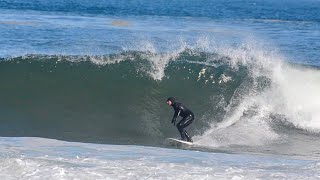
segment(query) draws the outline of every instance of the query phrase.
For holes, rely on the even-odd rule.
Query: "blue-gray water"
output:
[[[165,141],[166,137],[178,137],[177,131],[170,122],[173,112],[165,103],[167,97],[174,96],[193,110],[197,120],[188,128],[197,146],[191,147],[177,147],[194,151],[209,151],[200,161],[212,156],[213,160],[208,164],[195,163],[193,171],[200,167],[214,167],[200,174],[188,174],[184,179],[205,178],[225,178],[301,179],[301,174],[296,174],[296,169],[303,168],[305,179],[319,178],[317,160],[320,156],[320,115],[318,111],[320,107],[320,0],[284,1],[207,1],[158,0],[154,1],[139,0],[127,1],[43,1],[0,0],[0,136],[9,138],[2,139],[1,151],[8,151],[8,155],[3,155],[2,160],[6,165],[2,167],[22,168],[19,175],[27,174],[31,176],[10,176],[10,169],[0,175],[6,179],[22,177],[28,179],[45,178],[44,169],[24,169],[21,165],[30,163],[22,157],[33,158],[35,167],[54,150],[58,151],[53,158],[44,159],[46,169],[56,167],[58,174],[52,174],[53,179],[85,177],[86,173],[76,177],[72,173],[83,170],[90,166],[96,174],[91,178],[102,179],[108,176],[104,168],[109,161],[115,163],[108,171],[111,179],[125,179],[133,176],[122,176],[121,171],[112,171],[114,167],[130,168],[120,161],[127,158],[116,154],[114,158],[96,155],[103,159],[100,165],[95,161],[91,164],[81,164],[85,159],[60,156],[70,165],[60,167],[61,159],[51,166],[46,163],[59,159],[59,153],[75,156],[88,153],[89,162],[93,152],[87,148],[100,148],[93,144],[80,144],[78,150],[68,148],[68,143],[64,144],[62,149],[56,148],[50,139],[91,143],[121,144],[120,149],[130,148],[127,153],[133,153],[134,148],[143,149],[144,145],[156,147],[178,148]],[[160,166],[155,166],[151,174],[143,174],[144,167],[133,172],[134,178],[139,177],[161,179],[173,178],[176,174],[168,170],[167,175],[158,176]],[[217,169],[211,164],[220,153],[238,153],[241,159],[235,158],[234,163],[227,163],[228,155],[221,155],[224,169]],[[281,166],[282,160],[299,158],[292,162],[296,167],[289,165],[288,171],[266,168],[274,163]],[[47,143],[47,147],[35,152],[32,148],[37,146],[37,139],[12,137],[42,137],[41,143]],[[236,165],[243,162],[241,153],[249,154],[256,166],[244,163],[243,167]],[[264,161],[259,165],[260,155],[273,162],[262,169]],[[168,163],[181,169],[181,164],[162,159],[153,162]],[[145,163],[149,160],[134,155],[134,163]],[[102,145],[108,153],[114,146]],[[175,153],[168,155],[166,150],[158,149],[170,157],[176,157]],[[189,151],[181,151],[182,156],[188,156]],[[25,151],[19,153],[20,143]],[[30,142],[31,146],[24,146],[24,142]],[[18,142],[17,147],[9,145]],[[257,173],[267,169],[266,173]]]

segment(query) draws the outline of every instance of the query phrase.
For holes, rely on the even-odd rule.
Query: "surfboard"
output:
[[[189,145],[193,145],[193,143],[191,142],[181,140],[173,138],[166,138],[171,141],[180,143]]]

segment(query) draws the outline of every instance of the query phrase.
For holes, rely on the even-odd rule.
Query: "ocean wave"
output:
[[[319,106],[317,96],[320,86],[318,69],[287,64],[279,56],[267,53],[249,45],[237,48],[219,49],[215,52],[207,52],[195,49],[184,48],[170,53],[158,53],[150,51],[128,51],[117,54],[98,56],[28,55],[21,57],[0,60],[1,101],[0,105],[2,126],[0,130],[2,136],[37,136],[76,141],[135,144],[151,144],[162,145],[164,137],[177,136],[177,130],[171,126],[169,120],[173,112],[165,103],[166,97],[175,96],[195,112],[197,119],[190,129],[195,138],[196,144],[213,148],[235,146],[262,146],[281,141],[286,137],[290,125],[281,130],[276,124],[280,122],[286,122],[303,131],[317,134],[320,129],[317,110]]]

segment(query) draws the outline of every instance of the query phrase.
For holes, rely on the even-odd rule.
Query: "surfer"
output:
[[[174,97],[169,97],[167,100],[167,104],[170,106],[172,106],[175,112],[172,119],[171,123],[173,123],[175,127],[176,126],[179,131],[181,136],[181,140],[192,142],[192,139],[185,129],[184,129],[192,123],[194,119],[194,113],[181,103],[177,102],[176,102]],[[177,117],[179,116],[183,117],[182,118],[176,125]]]

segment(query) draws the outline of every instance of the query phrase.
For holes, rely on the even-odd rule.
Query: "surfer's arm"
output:
[[[176,110],[172,119],[171,123],[174,123],[174,125],[176,121],[178,116],[179,116],[181,109],[179,108],[180,109]]]
[[[175,112],[172,119],[171,123],[174,123],[176,120],[178,115],[178,111],[175,111]]]

